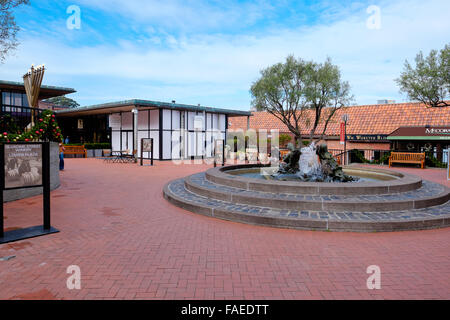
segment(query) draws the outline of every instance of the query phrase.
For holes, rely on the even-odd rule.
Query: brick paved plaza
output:
[[[61,173],[61,187],[52,192],[52,225],[62,232],[56,234],[0,245],[0,257],[16,256],[8,260],[0,260],[0,299],[7,299],[446,299],[450,299],[450,229],[381,233],[320,232],[270,228],[237,223],[206,217],[177,208],[163,199],[162,190],[164,185],[171,180],[205,170],[211,166],[204,165],[189,165],[177,166],[169,162],[156,162],[154,167],[141,167],[131,164],[107,164],[97,159],[66,159],[66,170]],[[42,202],[40,196],[5,204],[5,224],[6,230],[41,224],[42,214]],[[394,168],[449,186],[442,169]],[[78,265],[81,270],[81,290],[69,290],[66,285],[67,276],[66,270],[69,265]],[[368,290],[366,267],[377,264],[381,269],[381,290]]]

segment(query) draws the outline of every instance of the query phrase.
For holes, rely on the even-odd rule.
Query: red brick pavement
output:
[[[95,159],[67,159],[61,188],[52,192],[52,225],[59,229],[60,233],[9,244],[0,245],[0,257],[15,255],[13,259],[0,262],[0,299],[264,299],[450,299],[450,229],[387,233],[341,233],[289,230],[254,226],[209,218],[174,207],[162,198],[162,186],[170,180],[207,169],[206,165],[176,166],[169,162],[156,162],[155,167],[141,167],[131,164],[107,164]],[[41,224],[41,196],[5,204],[6,227],[15,228]],[[81,290],[69,290],[66,285],[67,275],[66,270],[69,265],[78,265],[81,269]],[[381,267],[381,290],[368,290],[366,268],[374,264]],[[426,171],[415,170],[416,175]]]

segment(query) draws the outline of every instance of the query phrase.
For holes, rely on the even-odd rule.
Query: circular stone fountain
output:
[[[256,174],[263,165],[233,165],[209,170],[170,182],[164,187],[164,197],[175,205],[193,212],[222,219],[266,226],[301,229],[344,231],[358,231],[362,232],[408,230],[446,227],[450,225],[450,190],[442,185],[421,179],[415,176],[386,170],[355,167],[344,167],[344,173],[369,179],[361,181],[344,183],[328,182],[315,182],[281,181],[266,179],[266,176],[249,178],[248,174]]]
[[[421,179],[415,176],[387,170],[356,167],[340,167],[324,145],[317,147],[312,144],[301,149],[294,149],[285,157],[279,167],[270,167],[262,165],[237,165],[211,169],[188,177],[170,182],[164,189],[164,197],[175,205],[194,212],[223,219],[267,226],[304,229],[343,231],[387,231],[435,228],[450,226],[450,189],[442,185]]]

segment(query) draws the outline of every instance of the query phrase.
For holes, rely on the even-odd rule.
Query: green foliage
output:
[[[53,104],[56,106],[64,107],[75,108],[79,107],[79,103],[74,100],[70,98],[68,98],[64,96],[58,96],[60,97],[55,97],[45,100],[45,102],[48,102]]]
[[[84,145],[86,149],[90,150],[91,149],[111,149],[111,144],[109,143],[85,143]]]
[[[0,63],[4,62],[5,59],[8,52],[16,48],[18,44],[16,37],[19,27],[17,26],[15,18],[12,11],[15,8],[23,4],[27,5],[30,3],[29,0],[1,0],[0,3]]]
[[[433,49],[428,56],[424,58],[422,52],[416,55],[415,61],[416,65],[414,68],[410,65],[408,61],[405,61],[404,69],[400,76],[396,81],[400,88],[400,91],[406,93],[409,99],[419,101],[430,107],[445,107],[450,106],[450,102],[445,101],[450,99],[450,44],[448,44],[439,52]]]
[[[51,141],[62,142],[61,130],[57,123],[56,118],[52,111],[48,110],[44,110],[41,114],[37,119],[35,126],[29,131],[25,132],[9,132],[5,131],[0,136],[0,142],[32,141]]]
[[[373,164],[382,164],[386,162],[390,156],[390,155],[392,151],[386,152],[380,159],[371,161],[371,160],[366,159],[362,153],[359,150],[355,149],[351,151],[354,152],[357,157],[362,163]]]
[[[310,123],[311,135],[313,135],[320,122],[324,124],[324,132],[335,111],[351,101],[350,87],[347,82],[342,81],[339,68],[331,63],[331,59],[327,59],[325,63],[318,63],[296,59],[292,56],[288,56],[285,63],[278,63],[261,71],[261,76],[252,86],[250,90],[252,97],[252,106],[259,111],[265,111],[277,117],[299,141],[301,134],[301,126],[306,123]],[[313,112],[303,112],[311,108]]]
[[[7,113],[0,116],[0,129],[2,132],[6,132],[17,133],[19,132],[19,125],[18,127],[16,120],[9,114]]]
[[[280,146],[284,146],[285,145],[289,142],[291,141],[292,137],[288,134],[283,134],[283,133],[279,135],[279,142]]]
[[[425,162],[427,166],[430,166],[440,168],[447,168],[447,164],[438,160],[434,155],[433,152],[427,152],[425,153],[426,155]]]

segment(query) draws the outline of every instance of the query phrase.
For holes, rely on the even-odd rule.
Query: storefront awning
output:
[[[435,140],[443,140],[450,141],[450,126],[444,126],[440,127],[401,127],[397,129],[393,132],[386,138],[389,140],[426,140],[430,141]]]

